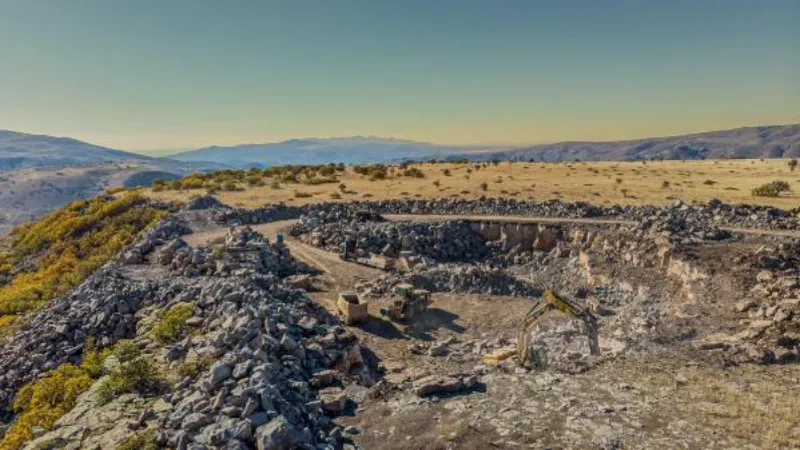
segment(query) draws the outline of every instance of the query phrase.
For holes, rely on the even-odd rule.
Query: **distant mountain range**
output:
[[[614,160],[671,159],[770,158],[800,157],[800,124],[780,126],[749,127],[676,136],[606,142],[564,142],[538,145],[510,150],[450,155],[450,158],[467,158],[473,160],[520,160],[553,161],[576,160],[589,161]]]
[[[0,170],[40,167],[79,166],[127,161],[145,164],[159,170],[183,173],[194,170],[207,170],[224,167],[234,167],[337,163],[356,164],[410,160],[466,158],[472,160],[520,160],[555,161],[580,159],[586,161],[656,159],[761,158],[800,157],[800,123],[795,125],[750,127],[677,136],[606,142],[564,142],[516,148],[441,145],[430,143],[378,137],[317,138],[295,139],[276,143],[250,144],[225,147],[214,146],[183,152],[164,158],[157,158],[103,147],[68,138],[29,134],[0,130]]]
[[[127,162],[144,164],[161,170],[182,172],[212,169],[220,165],[214,164],[187,162],[180,162],[165,158],[157,158],[135,153],[112,149],[92,144],[66,137],[56,137],[23,133],[4,130],[0,130],[0,170],[9,170],[31,168],[58,167],[84,167],[100,164]]]
[[[323,164],[332,162],[350,164],[377,163],[411,159],[442,158],[455,153],[466,153],[477,150],[487,150],[488,148],[441,145],[399,139],[357,136],[353,137],[320,139],[318,138],[294,139],[276,143],[250,144],[225,147],[213,146],[176,154],[168,157],[180,161],[200,161],[244,166],[309,165]]]

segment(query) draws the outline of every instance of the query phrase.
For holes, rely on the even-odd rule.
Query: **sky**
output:
[[[453,144],[515,144],[575,140],[613,140],[758,125],[800,123],[800,0],[553,0],[337,0],[235,1],[195,0],[0,0],[0,129],[68,136],[119,149],[150,151],[277,141],[291,138],[372,135]]]

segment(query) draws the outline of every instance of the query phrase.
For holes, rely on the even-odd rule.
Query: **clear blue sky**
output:
[[[517,143],[577,139],[617,139],[763,124],[800,122],[800,0],[473,1],[467,0],[258,1],[150,0],[0,0],[0,128],[70,136],[118,148],[141,150],[278,140],[295,137],[367,134],[450,143]]]

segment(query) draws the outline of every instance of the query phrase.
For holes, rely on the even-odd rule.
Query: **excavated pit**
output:
[[[713,204],[705,207],[611,208],[482,200],[473,203],[444,201],[312,205],[299,208],[275,204],[255,210],[234,209],[202,197],[161,228],[164,234],[135,243],[101,275],[40,316],[49,330],[57,326],[65,310],[75,324],[82,313],[92,319],[91,332],[110,342],[146,330],[155,310],[180,301],[197,301],[196,316],[204,335],[154,351],[173,369],[183,358],[214,355],[209,372],[183,382],[169,395],[130,402],[128,416],[88,430],[77,440],[71,427],[96,424],[90,403],[82,402],[58,428],[40,438],[112,447],[120,443],[129,428],[157,430],[160,444],[181,448],[221,448],[233,439],[247,449],[285,436],[289,443],[335,449],[376,448],[789,448],[800,440],[800,428],[792,422],[800,393],[796,373],[800,340],[800,247],[797,237],[734,232],[721,226],[761,223],[764,229],[797,230],[796,219],[764,209]],[[98,286],[112,292],[129,285],[137,289],[136,314],[109,314],[114,323],[100,323],[96,313],[68,302]],[[395,286],[404,282],[433,292],[429,310],[409,321],[388,321],[377,312],[392,301]],[[45,369],[39,360],[22,361],[24,349],[40,347],[56,338],[52,333],[38,337],[33,326],[20,346],[6,349],[5,366],[40,364],[30,372],[7,370],[0,385],[5,402],[21,384]],[[336,319],[338,293],[353,290],[369,302],[369,319],[347,328]],[[579,318],[554,311],[520,334],[522,322],[549,289],[580,311]],[[79,361],[78,337],[72,324],[67,331],[75,342],[50,349],[53,361]],[[270,379],[258,385],[258,402],[243,380]],[[768,422],[774,431],[759,438],[751,427]],[[107,309],[117,308],[119,294],[95,302]],[[352,254],[338,254],[346,241],[352,241]],[[517,214],[550,214],[558,219],[524,217]],[[519,341],[529,360],[519,365]],[[455,220],[424,214],[460,214]],[[715,226],[705,223],[715,213],[721,218]]]

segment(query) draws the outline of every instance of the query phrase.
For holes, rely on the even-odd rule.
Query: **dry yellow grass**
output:
[[[685,381],[678,384],[674,373],[653,374],[643,370],[638,372],[633,382],[641,386],[646,392],[651,393],[667,408],[666,413],[690,422],[699,427],[715,431],[725,438],[732,437],[748,442],[755,436],[761,443],[760,449],[797,448],[800,444],[800,423],[797,418],[800,413],[800,386],[797,382],[798,370],[791,365],[775,366],[742,365],[724,370],[687,366],[679,372]]]
[[[541,201],[556,199],[604,204],[664,204],[676,198],[686,202],[704,202],[714,198],[730,203],[755,203],[787,208],[800,207],[800,170],[790,171],[786,160],[712,160],[706,161],[617,162],[539,163],[502,163],[476,169],[475,164],[423,164],[419,166],[425,174],[425,178],[401,177],[372,181],[347,169],[340,177],[346,188],[346,193],[341,193],[336,183],[311,186],[294,184],[282,184],[280,189],[273,189],[269,185],[257,187],[244,186],[244,191],[218,193],[217,197],[226,204],[251,207],[282,201],[294,204],[317,203],[323,201],[352,201],[357,199],[426,198],[455,196],[463,198],[475,198],[482,195]],[[749,192],[755,187],[776,180],[789,182],[793,192],[777,198],[755,197]],[[146,194],[157,199],[183,201],[206,192],[205,190],[148,192]],[[481,189],[484,182],[487,190]]]

